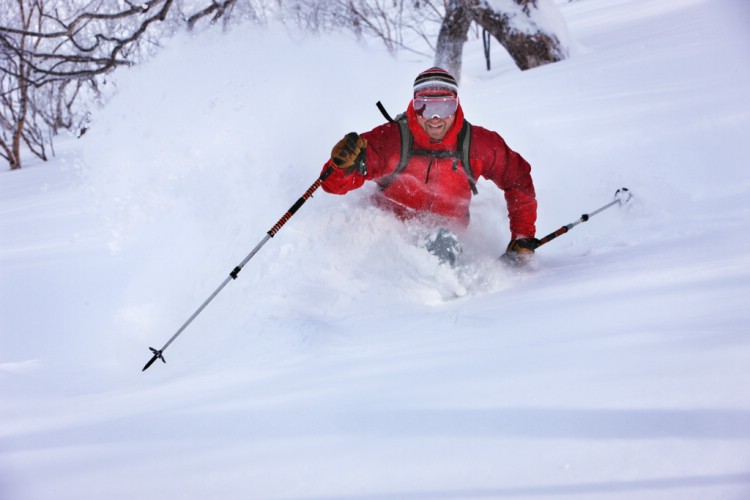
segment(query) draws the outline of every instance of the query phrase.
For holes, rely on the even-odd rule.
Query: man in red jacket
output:
[[[333,147],[331,158],[324,167],[334,166],[335,170],[321,185],[328,193],[343,194],[360,187],[368,180],[376,182],[381,189],[374,199],[375,203],[405,219],[417,218],[442,229],[435,233],[427,248],[442,260],[453,264],[459,250],[455,248],[446,253],[444,247],[457,239],[448,231],[466,227],[469,222],[469,206],[476,179],[483,177],[490,180],[504,191],[510,223],[511,240],[503,257],[506,262],[524,264],[533,252],[538,240],[534,239],[537,203],[529,165],[519,154],[509,148],[498,133],[466,123],[458,98],[458,83],[447,71],[435,67],[420,73],[415,80],[413,97],[402,120],[389,122],[363,134],[349,133]],[[402,134],[412,144],[402,149]],[[405,152],[408,157],[402,162]],[[467,155],[469,166],[465,165]]]

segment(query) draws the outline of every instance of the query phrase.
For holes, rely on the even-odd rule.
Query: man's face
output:
[[[455,121],[455,115],[458,105],[458,98],[449,96],[443,96],[441,97],[415,97],[413,103],[419,125],[422,127],[431,139],[438,141],[442,140],[446,135],[448,131]]]
[[[417,120],[419,124],[426,132],[431,139],[438,141],[442,140],[445,136],[455,120],[455,114],[454,114],[446,118],[442,118],[434,117],[429,119],[425,119],[420,116],[417,116]]]

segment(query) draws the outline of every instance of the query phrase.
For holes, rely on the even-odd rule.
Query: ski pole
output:
[[[282,227],[313,194],[330,175],[334,171],[334,167],[330,165],[310,187],[289,209],[267,233],[264,237],[242,261],[231,271],[229,275],[221,284],[199,307],[164,345],[161,349],[149,348],[153,354],[152,358],[147,362],[142,371],[148,369],[157,359],[161,359],[166,364],[163,353],[168,347],[188,326],[219,293],[230,281],[236,279],[243,268],[269,239],[273,237]]]
[[[627,203],[632,197],[632,193],[626,188],[624,187],[617,190],[613,201],[594,211],[589,214],[584,214],[577,220],[560,228],[557,230],[540,239],[535,249],[564,234],[577,225],[588,220],[595,215],[607,209],[616,204],[621,206]]]

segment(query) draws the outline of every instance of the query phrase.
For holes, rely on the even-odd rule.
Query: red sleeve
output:
[[[481,159],[482,171],[480,175],[492,181],[503,190],[507,205],[510,224],[511,239],[526,237],[534,237],[536,232],[537,204],[530,165],[521,155],[509,148],[503,139],[498,134],[479,127],[472,127],[472,153],[476,152],[476,156]]]
[[[400,134],[397,123],[387,123],[360,135],[367,140],[366,157],[367,174],[363,175],[356,172],[347,175],[345,170],[337,169],[322,184],[323,190],[329,193],[342,195],[361,187],[366,180],[378,179],[384,175],[388,159],[395,154],[400,155]],[[333,164],[330,158],[323,167],[322,171]]]
[[[342,195],[347,193],[362,186],[366,179],[365,177],[356,172],[346,176],[346,170],[335,168],[331,174],[322,184],[322,189],[327,193]],[[321,173],[327,169],[328,167],[333,165],[333,161],[329,159],[323,167]]]

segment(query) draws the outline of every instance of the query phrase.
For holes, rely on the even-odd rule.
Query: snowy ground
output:
[[[743,500],[750,497],[750,307],[750,172],[746,160],[750,123],[750,4],[742,0],[581,0],[561,6],[579,50],[565,62],[525,72],[516,71],[495,44],[492,73],[484,70],[480,46],[468,50],[461,95],[468,120],[495,129],[532,163],[539,201],[539,236],[611,201],[616,188],[627,186],[636,195],[630,206],[607,210],[539,251],[534,269],[517,274],[498,268],[495,259],[509,239],[501,194],[489,183],[480,183],[460,269],[447,270],[411,243],[413,230],[368,206],[366,189],[341,198],[318,192],[164,354],[168,361],[141,373],[151,346],[160,347],[313,182],[333,143],[349,130],[367,130],[382,120],[373,103],[380,99],[393,113],[406,106],[413,77],[431,61],[390,59],[379,47],[363,48],[339,36],[308,40],[265,31],[175,41],[155,62],[120,75],[118,94],[83,140],[62,144],[56,161],[0,176],[0,499],[434,499],[438,498]]]

